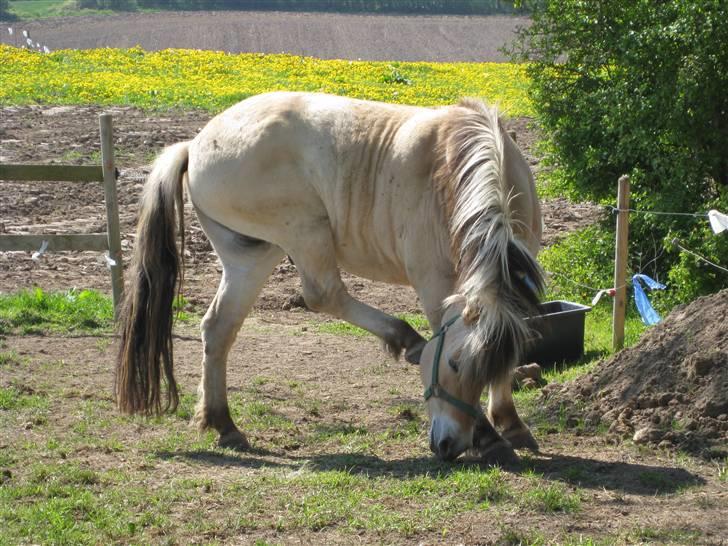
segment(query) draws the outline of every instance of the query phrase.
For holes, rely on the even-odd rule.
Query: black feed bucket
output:
[[[534,333],[534,340],[530,343],[526,352],[525,363],[535,362],[543,366],[547,366],[557,363],[576,361],[583,356],[584,348],[585,314],[590,311],[590,307],[567,301],[552,301],[539,304],[540,315],[527,319]]]

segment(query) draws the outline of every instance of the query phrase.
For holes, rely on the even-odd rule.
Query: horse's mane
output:
[[[510,210],[493,210],[492,202],[503,203],[502,189],[499,182],[503,158],[503,138],[498,110],[478,100],[467,98],[460,101],[448,121],[449,125],[446,138],[440,144],[436,153],[438,166],[435,176],[437,187],[446,209],[451,239],[451,254],[454,261],[458,278],[462,280],[478,258],[478,246],[493,222],[491,217],[495,214],[506,214],[506,224],[510,225]],[[499,193],[496,199],[492,199],[492,193]]]
[[[504,375],[519,357],[528,337],[528,327],[523,318],[531,314],[543,284],[543,273],[523,243],[514,236],[515,219],[511,216],[511,202],[514,197],[503,184],[504,132],[497,109],[473,99],[465,99],[452,109],[445,135],[436,152],[437,167],[434,178],[448,222],[452,257],[457,277],[456,295],[445,301],[445,305],[465,299],[464,320],[474,325],[461,352],[462,365],[471,364],[473,373],[483,380],[492,381]]]

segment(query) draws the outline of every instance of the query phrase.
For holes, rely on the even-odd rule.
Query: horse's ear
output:
[[[480,316],[480,309],[472,302],[468,302],[462,312],[463,323],[466,325],[470,325],[477,322]]]

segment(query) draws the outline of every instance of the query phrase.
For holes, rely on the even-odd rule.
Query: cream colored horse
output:
[[[532,436],[515,411],[510,392],[510,369],[517,361],[528,334],[523,319],[531,310],[543,277],[533,258],[541,240],[541,216],[530,169],[518,149],[501,127],[496,111],[475,100],[437,109],[398,106],[318,94],[280,92],[251,97],[215,117],[193,140],[171,146],[159,157],[145,187],[131,279],[122,316],[122,337],[115,389],[119,409],[131,413],[157,413],[177,406],[177,391],[172,364],[171,309],[181,263],[174,235],[182,230],[181,204],[184,180],[199,219],[223,266],[222,281],[201,326],[204,351],[198,403],[194,419],[201,429],[216,428],[220,445],[246,450],[249,441],[231,420],[227,400],[226,368],[228,352],[267,277],[286,254],[291,256],[301,277],[306,306],[355,324],[378,336],[392,355],[417,363],[426,341],[407,324],[351,297],[341,280],[340,269],[369,279],[414,286],[433,330],[441,324],[446,301],[461,309],[466,333],[458,350],[462,370],[453,377],[459,394],[477,405],[482,389],[490,384],[489,416],[515,447],[536,447]],[[473,445],[475,431],[487,428],[487,434],[475,433],[476,447],[485,439],[501,441],[486,419],[476,419],[433,397],[427,402],[432,416],[431,445],[440,458],[452,458]]]

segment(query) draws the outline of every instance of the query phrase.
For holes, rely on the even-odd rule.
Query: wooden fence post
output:
[[[613,307],[613,332],[612,341],[614,351],[622,349],[624,345],[625,333],[625,319],[627,298],[626,281],[626,271],[628,252],[629,209],[630,189],[630,176],[624,175],[619,178],[618,185],[617,207],[618,211],[617,217],[614,280],[615,295]]]
[[[116,171],[114,155],[112,114],[100,114],[99,120],[101,139],[102,164],[107,217],[107,227],[109,255],[113,262],[110,266],[112,282],[112,294],[115,316],[118,317],[119,307],[121,303],[123,294],[123,273],[117,191],[116,182]]]

